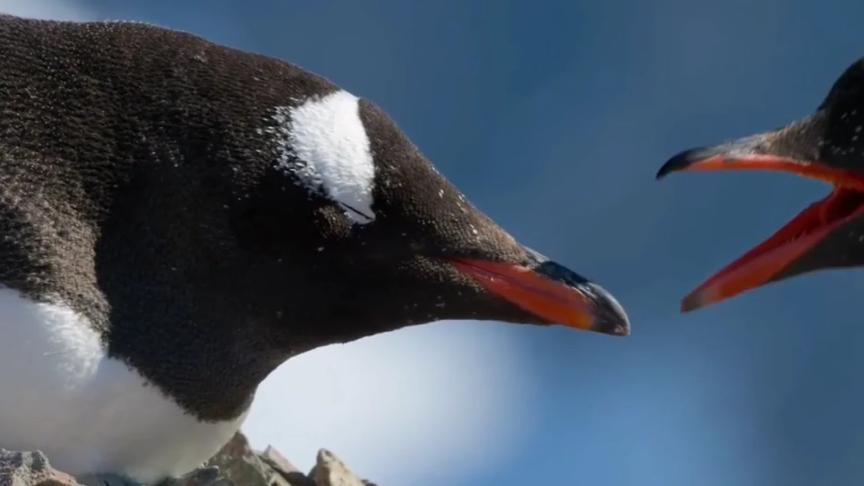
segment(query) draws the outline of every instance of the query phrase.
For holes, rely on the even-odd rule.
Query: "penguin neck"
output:
[[[175,295],[175,299],[155,298],[150,302],[146,292],[132,291],[128,300],[137,299],[137,305],[118,304],[122,301],[117,295],[113,295],[109,335],[109,354],[127,362],[174,400],[201,420],[218,421],[234,419],[246,411],[251,404],[258,385],[274,370],[291,357],[329,344],[344,343],[414,324],[378,317],[374,321],[356,320],[323,323],[292,312],[275,305],[275,300],[260,297],[252,306],[241,296],[231,297],[228,293],[188,295],[178,290],[166,290],[150,294]]]
[[[205,303],[188,296],[187,303],[173,302],[169,310],[163,305],[140,298],[138,306],[119,305],[115,296],[110,315],[110,326],[107,339],[109,355],[124,360],[184,408],[201,420],[209,421],[231,420],[243,414],[251,403],[258,384],[289,356],[285,352],[274,347],[266,327],[256,325],[254,317],[242,316],[228,304],[219,304],[216,298]]]
[[[186,242],[175,242],[177,247],[197,249],[177,255],[163,252],[145,240],[125,240],[125,245],[116,245],[107,235],[99,252],[97,270],[100,287],[109,305],[107,339],[109,354],[127,362],[182,406],[203,420],[229,420],[241,415],[249,406],[259,383],[277,367],[292,356],[328,344],[352,341],[362,337],[399,328],[406,324],[400,317],[365,306],[341,309],[323,296],[319,307],[308,305],[309,295],[328,295],[324,290],[306,288],[300,293],[286,288],[286,275],[292,275],[291,282],[311,282],[311,278],[303,278],[303,268],[284,266],[267,259],[246,259],[233,252],[214,260],[205,248]],[[135,248],[136,259],[126,258],[124,252],[111,252],[108,248]]]

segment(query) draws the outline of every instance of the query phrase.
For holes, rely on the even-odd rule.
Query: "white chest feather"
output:
[[[13,290],[0,288],[0,448],[20,450],[43,450],[56,468],[74,474],[114,472],[145,482],[185,473],[213,455],[239,427],[244,417],[225,422],[201,422],[186,413],[172,400],[121,361],[109,358],[100,344],[98,334],[89,327],[85,318],[64,305],[32,302]]]

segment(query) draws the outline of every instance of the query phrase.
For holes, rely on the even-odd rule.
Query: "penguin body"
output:
[[[215,45],[195,36],[141,24],[52,22],[0,16],[0,390],[0,448],[44,450],[54,465],[73,474],[117,473],[144,483],[182,474],[209,458],[242,425],[259,383],[284,360],[313,348],[440,319],[474,318],[546,325],[555,323],[613,334],[627,334],[629,324],[621,306],[599,286],[518,243],[444,179],[386,115],[374,105],[288,63]]]

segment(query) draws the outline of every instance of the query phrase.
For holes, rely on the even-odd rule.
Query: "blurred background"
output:
[[[264,383],[245,429],[257,447],[273,444],[301,468],[309,468],[319,447],[331,448],[357,472],[384,485],[500,485],[545,484],[646,485],[760,485],[861,484],[864,479],[864,382],[864,327],[861,316],[864,279],[859,271],[827,272],[773,285],[687,316],[678,314],[679,299],[707,276],[762,239],[828,189],[818,183],[778,174],[695,174],[654,182],[656,168],[678,150],[773,128],[813,111],[841,71],[864,53],[864,3],[858,1],[750,0],[572,1],[551,2],[255,1],[0,0],[0,11],[47,18],[139,20],[195,33],[221,44],[278,57],[307,68],[382,106],[444,173],[478,205],[522,241],[606,286],[628,307],[634,334],[625,339],[566,330],[460,322],[439,323],[318,350],[288,362]]]

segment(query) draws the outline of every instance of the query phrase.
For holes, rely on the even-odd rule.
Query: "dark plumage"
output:
[[[33,301],[65,306],[86,318],[85,324],[98,333],[108,359],[120,360],[198,421],[218,423],[234,420],[247,410],[259,381],[287,358],[316,347],[439,319],[472,318],[543,324],[558,323],[615,334],[626,334],[629,326],[620,306],[600,287],[521,245],[468,202],[431,165],[381,110],[368,101],[340,95],[353,111],[325,104],[340,89],[324,79],[284,62],[219,46],[190,35],[141,24],[46,22],[2,16],[0,28],[0,283]],[[372,170],[370,219],[357,224],[346,211],[358,211],[334,196],[327,183],[365,188],[342,173],[330,177],[321,170],[355,168]],[[301,106],[325,110],[307,127],[290,118]],[[312,140],[329,140],[339,147],[295,146],[305,128]],[[155,477],[178,468],[157,465],[145,470]],[[109,461],[124,474],[144,467]],[[332,160],[333,154],[356,154],[359,161]],[[6,443],[0,426],[0,447],[17,448],[17,443]],[[301,148],[322,160],[305,160]],[[0,404],[0,422],[11,419]],[[331,137],[330,129],[350,133]]]

